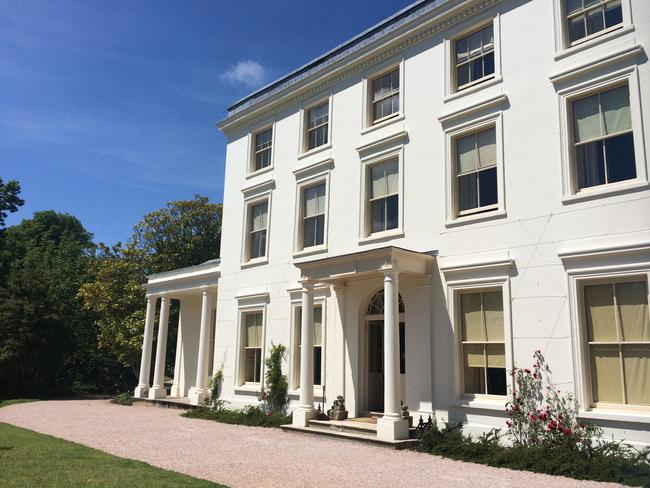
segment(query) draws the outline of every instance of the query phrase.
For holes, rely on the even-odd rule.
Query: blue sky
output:
[[[218,0],[157,1],[123,0],[0,0],[0,178],[20,180],[26,205],[8,219],[9,226],[31,216],[34,211],[51,209],[76,215],[97,240],[110,244],[129,239],[131,228],[145,213],[163,206],[168,200],[187,199],[198,193],[222,202],[225,138],[214,126],[225,114],[227,106],[262,85],[294,69],[411,3],[411,0],[364,0],[290,1],[244,0],[229,2]]]

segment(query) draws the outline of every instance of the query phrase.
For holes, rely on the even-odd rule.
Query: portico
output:
[[[220,272],[218,259],[195,266],[149,276],[145,286],[147,302],[139,381],[134,393],[134,397],[155,400],[167,398],[188,398],[192,405],[200,405],[208,394],[208,381],[213,369],[217,288]],[[180,310],[175,356],[173,383],[168,394],[165,384],[165,369],[171,300],[179,300]],[[153,380],[150,375],[157,301],[160,300]]]
[[[403,418],[401,407],[400,346],[400,277],[422,277],[430,274],[434,253],[421,253],[390,246],[377,249],[317,260],[295,263],[301,272],[301,335],[302,339],[300,359],[300,402],[293,415],[293,426],[307,428],[315,418],[313,372],[313,333],[314,329],[313,308],[314,286],[326,284],[333,286],[339,303],[355,306],[345,299],[347,285],[357,280],[381,279],[383,300],[383,331],[383,385],[383,413],[377,421],[377,439],[384,441],[406,440],[409,435],[408,419]],[[349,344],[345,344],[347,339],[346,329],[360,325],[347,323],[343,307],[339,305],[339,317],[337,321],[341,328],[336,337],[345,343],[336,349],[344,355],[351,354]],[[356,381],[351,381],[357,387],[352,389],[355,399],[366,396],[360,392],[360,374],[357,366]],[[338,382],[342,391],[329,393],[332,397],[350,390],[342,380]],[[336,362],[347,364],[349,358],[339,357]],[[343,372],[344,378],[350,374]]]

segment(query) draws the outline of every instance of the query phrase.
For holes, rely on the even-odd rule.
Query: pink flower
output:
[[[512,423],[511,421],[506,421],[506,426],[507,424],[508,428],[511,428],[513,424]]]
[[[531,372],[531,370],[527,368],[524,370],[526,374],[530,374]]]

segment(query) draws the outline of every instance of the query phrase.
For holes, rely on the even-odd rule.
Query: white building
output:
[[[288,345],[286,366],[295,425],[307,427],[319,403],[326,409],[342,394],[352,418],[383,411],[376,428],[379,439],[400,439],[408,435],[399,404],[403,400],[415,418],[435,413],[438,421],[465,422],[470,433],[503,426],[509,368],[530,366],[536,348],[546,356],[558,385],[578,398],[582,417],[604,426],[607,436],[650,445],[650,317],[648,311],[648,278],[650,274],[650,190],[648,175],[650,69],[646,50],[650,43],[650,1],[639,0],[420,0],[351,40],[233,105],[218,126],[228,137],[221,262],[152,277],[147,289],[153,304],[157,296],[183,298],[173,396],[203,399],[209,373],[224,367],[223,397],[235,406],[253,403],[264,380],[264,359],[272,343]],[[148,379],[154,314],[150,307],[138,396],[164,397],[160,360],[151,390]],[[166,314],[162,314],[159,337],[166,337]],[[216,333],[211,315],[216,294]]]

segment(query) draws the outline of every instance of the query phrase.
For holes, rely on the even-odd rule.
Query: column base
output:
[[[149,390],[149,386],[147,385],[139,385],[135,388],[134,393],[133,397],[137,398],[147,398]]]
[[[158,399],[163,399],[167,397],[167,394],[165,388],[161,386],[154,386],[152,387],[151,387],[148,393],[148,398],[153,400]]]
[[[314,409],[303,409],[299,407],[299,408],[293,411],[292,418],[292,425],[299,427],[308,427],[309,423],[309,420],[312,420],[316,418],[316,413]]]
[[[400,418],[386,417],[385,416],[377,420],[377,439],[382,440],[391,441],[407,439],[409,438],[409,428],[407,419]]]
[[[171,385],[170,392],[170,396],[173,397],[181,397],[184,395],[181,395],[179,384],[175,383]]]
[[[207,390],[203,389],[200,389],[192,387],[189,392],[190,404],[193,405],[201,405],[207,397]]]

